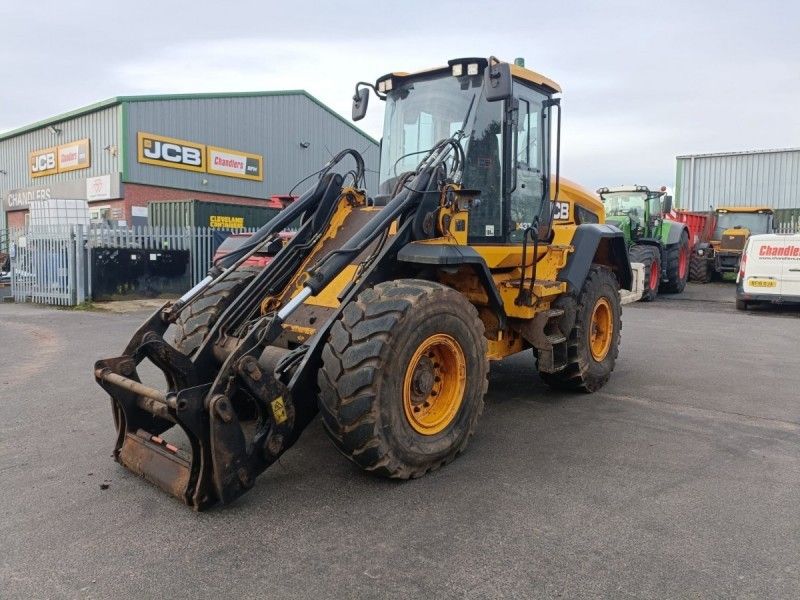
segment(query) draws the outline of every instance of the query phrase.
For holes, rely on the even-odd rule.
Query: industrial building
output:
[[[149,202],[188,200],[262,206],[271,196],[287,194],[298,181],[319,169],[336,151],[350,147],[362,152],[367,168],[369,189],[376,189],[379,154],[377,142],[305,91],[288,91],[117,97],[0,134],[0,195],[3,207],[0,228],[24,226],[30,201],[52,199],[87,200],[92,220],[121,225],[147,225]]]
[[[710,208],[729,205],[746,206],[769,206],[775,209],[777,221],[787,222],[800,217],[800,148],[787,149],[763,150],[677,156],[677,164],[675,198],[676,206],[689,210],[704,211]]]

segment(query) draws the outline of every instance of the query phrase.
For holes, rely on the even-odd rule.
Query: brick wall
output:
[[[6,213],[7,223],[8,228],[17,228],[21,227],[25,225],[25,218],[28,213],[28,210],[23,211],[10,211]]]

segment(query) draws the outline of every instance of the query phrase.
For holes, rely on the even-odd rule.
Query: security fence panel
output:
[[[76,281],[76,258],[75,235],[72,226],[51,226],[28,231],[11,241],[11,278],[12,294],[16,302],[29,302],[67,306],[75,305],[77,301]]]
[[[16,302],[33,302],[61,305],[76,305],[91,299],[106,299],[127,295],[178,295],[204,278],[211,267],[214,255],[221,243],[232,234],[252,234],[257,228],[229,230],[204,227],[172,227],[150,226],[116,227],[103,224],[88,225],[57,225],[7,231],[3,236],[3,251],[10,259],[12,294]]]

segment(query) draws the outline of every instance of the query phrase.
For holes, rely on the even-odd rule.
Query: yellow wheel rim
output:
[[[403,384],[403,407],[407,421],[414,430],[423,435],[434,435],[444,430],[453,421],[462,403],[466,385],[466,360],[462,348],[454,338],[445,334],[435,334],[424,340],[417,349],[407,366]]]
[[[602,297],[597,300],[592,313],[589,335],[590,349],[593,359],[599,362],[605,359],[610,349],[613,336],[613,313],[610,303],[607,298]]]

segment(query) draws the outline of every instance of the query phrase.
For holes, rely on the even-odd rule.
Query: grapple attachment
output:
[[[230,354],[212,383],[205,380],[202,368],[163,340],[164,325],[160,325],[159,311],[137,333],[122,356],[98,361],[95,365],[95,378],[111,397],[117,435],[113,457],[123,466],[180,499],[195,510],[201,510],[217,502],[228,503],[251,488],[256,477],[270,465],[290,446],[313,415],[313,411],[305,411],[299,420],[287,388],[274,377],[272,371],[278,353],[266,353],[261,362],[253,355],[237,350]],[[162,371],[167,381],[167,392],[141,383],[137,368],[143,360],[148,360]],[[175,441],[176,425],[183,434],[183,444]],[[264,334],[264,328],[255,328],[249,339]]]

